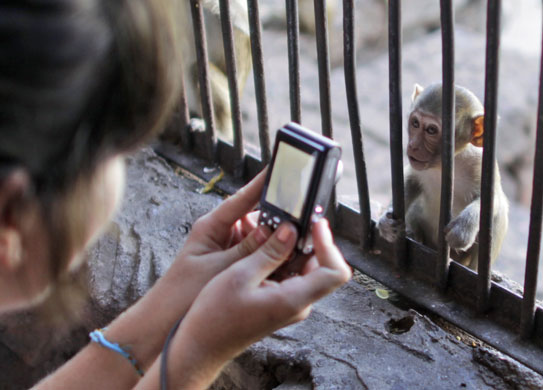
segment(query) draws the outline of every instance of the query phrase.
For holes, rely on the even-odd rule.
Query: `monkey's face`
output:
[[[409,115],[408,132],[409,139],[408,143],[407,154],[411,166],[416,170],[424,170],[436,166],[440,164],[441,146],[441,119],[431,114],[426,113],[420,110],[415,110]]]

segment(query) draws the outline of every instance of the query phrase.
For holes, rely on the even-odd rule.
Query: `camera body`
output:
[[[273,231],[284,221],[290,222],[296,226],[299,238],[295,250],[304,254],[312,253],[311,225],[326,213],[336,178],[341,155],[341,148],[336,142],[313,132],[295,123],[290,122],[277,131],[273,153],[263,190],[260,203],[261,210],[259,218],[259,224],[269,226]]]

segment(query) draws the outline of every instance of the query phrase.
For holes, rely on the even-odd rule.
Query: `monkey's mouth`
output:
[[[408,155],[408,157],[410,164],[414,169],[418,169],[418,170],[426,168],[429,162],[430,161],[420,160],[410,155]]]

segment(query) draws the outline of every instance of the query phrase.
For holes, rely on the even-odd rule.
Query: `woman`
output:
[[[166,0],[10,0],[0,3],[0,223],[0,311],[8,311],[37,303],[54,288],[56,282],[67,270],[78,266],[81,253],[107,223],[121,198],[123,178],[123,154],[139,146],[163,126],[179,93],[177,76],[179,57],[176,34],[174,5]],[[333,241],[327,222],[322,219],[313,229],[315,252],[303,275],[279,283],[268,281],[267,277],[285,260],[294,247],[297,232],[292,225],[284,224],[274,233],[256,225],[253,209],[259,198],[264,178],[262,174],[215,210],[197,221],[183,249],[169,270],[142,299],[113,322],[70,361],[35,387],[41,389],[101,389],[158,389],[161,351],[169,331],[179,318],[184,318],[171,343],[168,366],[170,388],[203,389],[210,385],[225,363],[257,340],[282,327],[305,318],[309,313],[311,303],[347,281],[351,273]],[[116,348],[131,355],[123,357]]]

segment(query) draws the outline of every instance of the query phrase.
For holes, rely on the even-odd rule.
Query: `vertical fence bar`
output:
[[[488,1],[487,16],[485,91],[485,102],[484,133],[481,190],[481,207],[479,237],[478,272],[477,292],[478,302],[478,310],[482,312],[487,309],[490,295],[490,273],[493,206],[494,196],[494,180],[496,164],[495,150],[496,146],[497,104],[498,94],[499,52],[500,38],[500,26],[501,0]]]
[[[531,207],[531,214],[525,275],[523,301],[522,302],[521,327],[521,337],[526,339],[532,336],[534,328],[534,321],[538,271],[541,242],[543,211],[543,201],[542,197],[543,189],[543,38],[542,40],[542,49],[540,67],[539,96],[538,107],[536,144]]]
[[[316,44],[318,61],[319,87],[322,134],[333,139],[333,133],[331,113],[330,75],[329,53],[328,42],[328,34],[326,8],[326,0],[314,0],[315,23],[316,29]],[[330,203],[334,206],[329,209],[327,216],[330,221],[332,227],[335,225],[335,212],[337,204],[337,199],[336,186],[332,192]]]
[[[299,58],[299,21],[298,0],[286,0],[287,35],[288,39],[289,82],[290,100],[290,111],[291,121],[296,122],[301,124],[301,102],[300,81]]]
[[[364,154],[361,125],[358,102],[356,74],[356,62],[354,25],[355,21],[354,14],[354,0],[344,0],[343,5],[344,53],[344,68],[347,100],[352,139],[360,210],[361,230],[360,244],[363,251],[369,251],[371,244],[371,216],[370,201],[366,166]]]
[[[200,90],[202,110],[206,127],[206,157],[211,160],[214,160],[215,132],[215,127],[211,96],[211,90],[209,80],[209,73],[206,37],[203,19],[203,11],[200,0],[190,0],[196,51],[197,58]]]
[[[263,164],[268,164],[271,158],[271,154],[267,102],[264,74],[263,55],[261,33],[261,27],[259,11],[258,0],[247,0],[248,8],[250,31],[252,59],[253,63],[253,72],[255,88],[259,131],[259,138],[261,150],[261,160]]]
[[[320,104],[321,113],[322,133],[329,138],[333,138],[333,133],[331,115],[330,79],[330,71],[328,45],[328,38],[326,10],[326,0],[314,0],[315,13],[316,39],[318,60],[319,80]]]
[[[239,88],[237,80],[237,71],[235,51],[233,37],[233,31],[231,17],[229,0],[220,0],[220,11],[224,50],[229,89],[230,102],[232,117],[234,149],[235,157],[234,170],[234,174],[239,177],[243,175],[243,160],[244,152],[241,113],[239,92]]]
[[[388,43],[389,59],[389,101],[390,143],[392,187],[393,196],[392,201],[393,211],[393,218],[405,223],[404,179],[403,172],[403,165],[402,118],[403,116],[401,78],[401,45],[402,41],[401,30],[401,4],[400,0],[390,0],[388,8],[389,18],[389,39]],[[398,269],[402,269],[405,265],[406,247],[405,231],[404,230],[395,244],[394,253],[395,264]]]
[[[161,138],[165,139],[174,144],[179,144],[181,148],[188,151],[191,147],[191,142],[189,128],[188,126],[190,118],[186,95],[184,81],[183,66],[180,62],[178,72],[179,72],[180,90],[179,102],[177,107],[172,116],[171,122],[164,131]]]
[[[443,76],[442,87],[442,166],[441,189],[441,199],[439,227],[438,260],[436,271],[436,279],[438,287],[443,290],[447,287],[450,249],[445,239],[444,228],[451,219],[452,199],[454,168],[454,133],[455,111],[454,66],[455,59],[454,52],[454,14],[451,0],[440,0],[441,16],[442,46],[442,72]]]
[[[183,71],[182,66],[179,70],[180,78],[180,88],[181,94],[179,100],[179,125],[180,129],[178,131],[180,132],[181,144],[183,148],[187,149],[191,147],[189,128],[188,127],[190,119],[188,104],[186,97],[186,93],[184,75]]]

